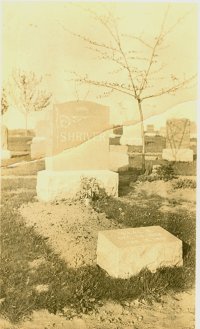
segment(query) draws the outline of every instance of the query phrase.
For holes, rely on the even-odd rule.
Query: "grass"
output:
[[[1,187],[4,192],[7,191],[12,191],[12,188],[11,184],[14,185],[15,189],[35,189],[36,181],[36,177],[28,178],[25,177],[27,176],[21,177],[17,177],[13,176],[15,177],[11,178],[2,177],[1,182]]]
[[[121,279],[113,279],[97,266],[85,266],[75,270],[70,268],[47,244],[47,240],[36,233],[33,227],[26,227],[18,209],[23,203],[30,202],[35,197],[35,191],[31,188],[19,193],[14,193],[17,189],[22,187],[19,182],[13,181],[10,187],[4,185],[2,192],[2,240],[1,244],[2,248],[0,278],[1,276],[1,313],[12,322],[18,322],[34,310],[45,309],[53,313],[62,312],[64,316],[71,318],[77,314],[91,312],[108,300],[121,302],[134,299],[159,300],[162,295],[170,291],[181,291],[194,286],[195,250],[195,219],[188,212],[160,214],[159,209],[160,199],[149,202],[147,207],[127,205],[118,199],[107,198],[93,203],[93,207],[99,212],[105,212],[108,218],[113,218],[125,226],[132,227],[152,225],[160,225],[184,241],[184,266],[180,268],[163,268],[154,273],[144,270],[138,275],[125,280]],[[36,259],[45,259],[38,267],[32,268],[29,264]],[[39,285],[48,285],[48,290],[39,293],[36,288]]]
[[[5,167],[1,168],[1,175],[4,176],[11,176],[9,175],[18,176],[37,175],[37,172],[45,169],[45,162],[42,158],[41,160],[30,162],[23,163],[15,167],[9,167],[11,168]],[[27,161],[31,159],[23,159]],[[15,162],[19,162],[17,161],[15,160]],[[10,160],[12,160],[11,158]]]

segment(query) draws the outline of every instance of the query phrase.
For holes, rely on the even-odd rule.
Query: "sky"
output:
[[[13,70],[20,69],[31,71],[43,76],[43,87],[53,92],[53,102],[58,103],[79,98],[99,102],[111,107],[111,121],[117,121],[139,120],[138,110],[135,102],[129,96],[114,94],[107,98],[100,97],[104,90],[92,87],[76,85],[72,79],[72,72],[87,74],[92,78],[99,79],[113,79],[113,75],[108,74],[113,68],[110,62],[99,60],[94,52],[91,52],[83,41],[71,34],[68,30],[88,36],[100,42],[110,43],[110,39],[104,28],[97,23],[85,9],[91,9],[100,15],[110,10],[118,19],[118,29],[123,35],[141,36],[146,42],[151,43],[154,39],[160,28],[165,13],[167,9],[167,3],[116,3],[78,3],[56,2],[3,2],[3,82],[7,82],[12,74]],[[197,64],[198,60],[197,51],[198,47],[197,40],[197,5],[192,3],[170,3],[166,24],[166,29],[174,25],[177,19],[183,17],[166,39],[165,48],[160,52],[159,60],[166,65],[162,73],[161,77],[171,74],[182,77],[188,77],[197,73]],[[185,89],[179,92],[174,96],[166,96],[150,99],[144,103],[144,114],[145,118],[161,113],[174,106],[182,103],[184,109],[184,102],[195,100],[197,96],[196,85],[191,88]],[[125,37],[123,45],[125,49],[138,49],[132,39]],[[126,75],[120,75],[119,79],[126,81]],[[163,80],[155,80],[156,88]],[[137,64],[139,68],[146,64],[139,62]]]

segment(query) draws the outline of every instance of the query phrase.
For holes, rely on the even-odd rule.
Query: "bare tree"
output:
[[[2,88],[1,99],[1,112],[2,116],[6,111],[7,113],[7,111],[9,107],[8,99],[7,94],[6,88],[4,87]]]
[[[27,134],[28,126],[28,117],[31,112],[36,111],[40,111],[46,108],[50,103],[52,94],[44,90],[40,90],[40,85],[42,81],[42,77],[37,77],[34,72],[27,72],[18,70],[13,72],[12,79],[14,85],[11,91],[10,95],[13,100],[15,105],[24,113],[25,117],[25,128]]]
[[[114,92],[118,92],[122,94],[127,95],[132,98],[136,102],[139,113],[141,125],[142,153],[142,169],[145,170],[145,144],[144,121],[143,105],[146,100],[162,96],[168,94],[174,95],[178,90],[189,87],[190,83],[195,79],[196,75],[178,77],[170,71],[170,67],[165,73],[165,63],[163,63],[161,54],[167,46],[166,41],[168,36],[184,18],[188,13],[181,17],[172,25],[167,27],[167,19],[169,11],[169,6],[164,15],[160,29],[154,38],[148,41],[142,36],[126,35],[119,31],[118,19],[114,17],[112,13],[108,12],[103,16],[87,8],[87,10],[97,24],[97,22],[104,28],[106,37],[105,40],[109,35],[109,41],[98,41],[87,36],[69,31],[65,26],[63,28],[86,43],[88,48],[98,55],[97,59],[105,60],[114,68],[112,78],[104,80],[99,80],[89,77],[86,73],[85,77],[74,71],[76,81],[99,87],[106,88],[104,95],[107,96]],[[125,82],[122,84],[122,78]]]

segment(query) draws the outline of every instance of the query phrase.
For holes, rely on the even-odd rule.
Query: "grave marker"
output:
[[[12,158],[11,157],[11,153],[9,149],[8,151],[8,129],[5,125],[1,125],[1,160],[8,159]]]
[[[141,270],[146,268],[153,272],[155,272],[159,267],[174,266],[183,266],[182,253],[182,241],[177,238],[159,226],[151,226],[149,227],[143,227],[123,229],[100,231],[98,235],[97,252],[97,264],[107,271],[109,275],[118,278],[129,278],[130,276],[138,274]]]
[[[45,166],[46,170],[38,173],[37,190],[37,194],[40,200],[48,201],[56,198],[73,197],[76,193],[80,185],[81,176],[96,178],[99,182],[106,190],[108,194],[118,196],[118,174],[109,170],[109,108],[105,106],[91,102],[81,101],[74,101],[55,105],[54,109],[51,114],[51,119],[49,123],[50,130],[50,137],[48,143],[47,156],[45,159]]]
[[[166,147],[167,148],[163,149],[162,158],[165,160],[171,161],[175,161],[192,162],[193,160],[193,150],[190,149],[190,120],[186,119],[171,119],[167,121],[166,128]]]

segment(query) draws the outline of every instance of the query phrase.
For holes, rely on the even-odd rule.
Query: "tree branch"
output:
[[[167,88],[163,88],[159,91],[157,93],[146,96],[142,98],[141,97],[141,101],[145,100],[146,99],[157,97],[162,95],[167,94],[173,93],[187,85],[187,84],[193,80],[197,77],[197,75],[193,75],[193,76],[180,82],[176,84],[171,87]]]

